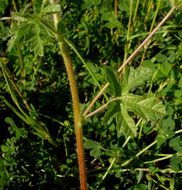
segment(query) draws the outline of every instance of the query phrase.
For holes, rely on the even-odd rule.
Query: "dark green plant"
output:
[[[148,1],[89,1],[73,2],[62,1],[57,4],[51,4],[47,1],[35,1],[29,3],[26,1],[9,3],[5,0],[0,14],[8,13],[11,8],[11,18],[5,15],[1,19],[1,71],[0,76],[3,83],[1,87],[1,101],[0,112],[5,109],[6,125],[10,125],[11,136],[5,137],[1,150],[2,155],[9,159],[8,165],[3,157],[0,164],[2,173],[2,188],[18,188],[22,189],[28,187],[45,189],[49,183],[50,189],[67,189],[78,186],[78,171],[76,167],[76,157],[73,145],[74,133],[71,125],[75,119],[72,113],[68,83],[64,68],[61,63],[65,62],[72,87],[72,94],[76,113],[75,129],[81,130],[77,133],[77,143],[81,142],[81,152],[82,160],[78,163],[83,164],[80,171],[82,189],[87,189],[84,163],[86,160],[89,189],[179,189],[180,185],[181,159],[181,84],[180,63],[181,59],[180,24],[181,13],[175,9],[181,7],[178,1],[172,1],[173,7],[165,17],[170,7],[168,0]],[[75,60],[73,65],[75,72],[74,76],[78,81],[78,92],[74,92],[75,84],[71,67],[70,60]],[[83,156],[82,126],[84,132],[85,160]],[[167,21],[165,26],[160,27],[174,11],[173,18]],[[18,129],[22,130],[27,134],[18,136]],[[32,153],[26,153],[26,146],[31,147]],[[62,51],[63,60],[59,54],[60,47]],[[35,157],[34,161],[27,159],[27,157]],[[132,61],[132,66],[124,67]],[[7,114],[9,107],[13,112]],[[77,181],[71,186],[72,179]],[[155,29],[155,23],[161,23]],[[148,34],[148,39],[141,43]],[[37,176],[32,178],[28,173]],[[66,185],[70,179],[70,186]],[[30,168],[36,169],[33,173]],[[81,129],[77,124],[82,124]],[[61,11],[61,15],[55,15]],[[54,15],[54,23],[51,16]],[[79,101],[77,95],[81,96]],[[42,166],[46,164],[46,169]],[[123,65],[119,67],[122,61]]]

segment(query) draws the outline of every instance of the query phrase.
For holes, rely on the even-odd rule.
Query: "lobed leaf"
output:
[[[130,135],[136,137],[137,135],[137,128],[133,119],[128,113],[127,109],[121,104],[121,118],[122,116],[121,120],[122,118],[121,126],[119,126],[119,133],[124,132],[124,134]]]
[[[126,94],[127,93],[133,88],[143,84],[144,82],[149,80],[151,79],[154,72],[151,68],[147,67],[139,67],[136,69],[135,69],[132,67],[130,67],[126,72],[124,78],[124,79],[121,85],[122,89],[122,94]]]
[[[126,109],[133,112],[138,115],[144,119],[148,121],[154,121],[163,118],[163,117],[166,113],[165,107],[160,100],[156,100],[154,96],[145,97],[131,94],[128,94],[126,95],[121,96],[121,100]]]
[[[57,12],[61,12],[61,9],[60,4],[49,4],[49,5],[43,8],[41,12],[41,14],[45,15],[48,14],[54,13]]]

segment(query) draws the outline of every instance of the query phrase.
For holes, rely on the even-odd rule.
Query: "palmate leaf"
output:
[[[162,102],[156,99],[155,98],[153,95],[147,97],[130,94],[126,94],[126,95],[121,96],[121,101],[125,108],[130,111],[133,112],[141,117],[147,121],[155,121],[159,119],[163,118],[166,113],[165,107],[162,103]]]
[[[144,66],[140,67],[139,67],[135,69],[132,67],[131,67],[127,69],[125,74],[124,77],[123,81],[121,85],[122,90],[122,94],[126,94],[127,93],[133,88],[143,84],[144,82],[149,80],[151,79],[154,72],[151,68],[147,67],[142,67]]]

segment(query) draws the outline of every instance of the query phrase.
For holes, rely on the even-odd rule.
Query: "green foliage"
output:
[[[62,17],[58,25],[58,32],[64,33],[65,41],[69,47],[77,79],[82,113],[106,83],[110,84],[89,112],[96,110],[101,113],[84,118],[84,144],[86,152],[85,157],[87,168],[89,189],[135,189],[180,189],[182,185],[181,181],[182,161],[181,115],[182,103],[182,78],[181,69],[182,52],[181,11],[181,1],[168,0],[158,1],[151,0],[147,1],[127,1],[102,0],[69,1],[65,0],[53,5],[44,0],[25,1],[9,1],[5,0],[0,2],[0,59],[1,63],[0,78],[0,114],[1,132],[0,189],[78,189],[79,184],[74,135],[72,106],[67,78],[60,53],[53,38],[56,33],[51,14],[59,12]],[[178,9],[173,15],[150,40],[132,62],[118,74],[117,69],[138,46],[164,16],[170,8],[170,3]],[[116,2],[117,10],[113,7]]]
[[[180,0],[171,0],[169,1],[173,4],[172,5],[179,9],[182,9],[182,1]]]
[[[135,69],[132,67],[130,67],[126,72],[124,78],[122,82],[122,94],[128,93],[132,88],[135,88],[143,84],[144,84],[145,80],[146,81],[152,80],[151,79],[153,75],[153,73],[152,69],[151,69],[147,67],[139,67],[136,69]]]
[[[5,1],[1,1],[0,4],[0,15],[3,15],[7,6],[8,6],[8,0],[3,0]]]

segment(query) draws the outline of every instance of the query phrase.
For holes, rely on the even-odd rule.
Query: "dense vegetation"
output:
[[[80,189],[80,182],[75,139],[74,118],[71,93],[64,63],[64,52],[60,52],[59,45],[64,41],[68,47],[69,54],[72,60],[75,76],[77,83],[82,119],[83,136],[88,189],[109,190],[116,189],[139,190],[158,190],[162,189],[179,190],[182,186],[182,65],[182,16],[180,0],[104,0],[63,0],[53,4],[46,0],[0,0],[0,141],[1,145],[0,170],[0,189],[52,189],[72,190]],[[170,17],[155,33],[131,61],[120,68],[127,59],[167,14],[172,7],[176,7]],[[60,20],[57,28],[54,27],[53,13],[58,13]]]

